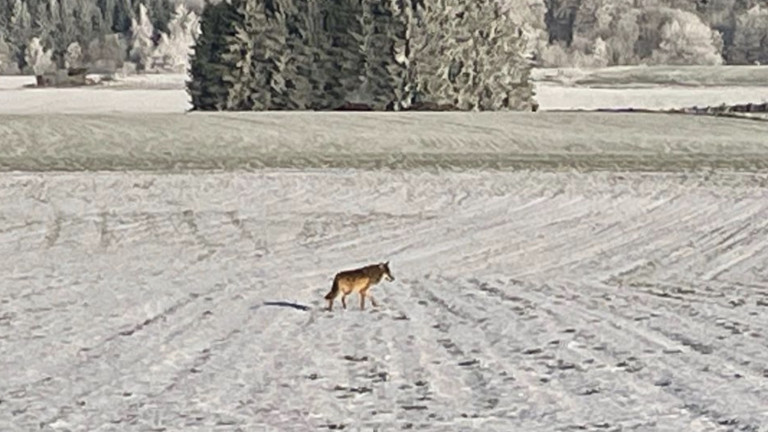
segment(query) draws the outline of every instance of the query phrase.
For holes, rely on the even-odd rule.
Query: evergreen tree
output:
[[[411,34],[412,43],[410,67],[414,69],[410,72],[411,79],[415,82],[413,102],[418,103],[430,102],[437,104],[457,104],[453,83],[456,78],[459,64],[453,54],[457,52],[459,44],[458,38],[463,30],[456,21],[462,16],[460,12],[461,0],[426,0],[418,7],[418,16]],[[467,40],[466,34],[463,40]]]
[[[6,41],[5,36],[0,34],[0,73],[15,72],[18,67],[15,59],[13,53],[12,46]]]
[[[201,32],[196,42],[190,61],[190,74],[191,78],[187,83],[187,90],[191,97],[191,102],[194,110],[222,110],[227,108],[230,92],[231,79],[225,80],[225,76],[231,76],[237,63],[227,63],[231,61],[225,54],[238,26],[242,24],[242,17],[229,1],[225,0],[218,3],[208,3],[203,10],[200,19]]]
[[[330,72],[328,54],[330,47],[330,39],[324,29],[323,15],[321,10],[322,0],[305,0],[297,2],[295,18],[288,24],[293,29],[290,47],[294,55],[297,77],[296,87],[298,92],[306,94],[306,100],[304,108],[312,110],[325,109],[334,104],[328,104],[327,89],[330,80],[329,73]]]
[[[756,62],[763,64],[768,64],[768,6],[764,7],[756,5],[738,16],[732,45],[729,58],[732,63],[741,64],[752,64]]]
[[[136,16],[133,11],[131,0],[106,0],[105,9],[102,10],[104,14],[111,14],[112,30],[114,33],[125,34],[129,34],[132,26],[132,23]],[[108,10],[111,5],[112,11]]]
[[[14,0],[14,5],[10,20],[10,33],[9,42],[11,46],[12,55],[15,57],[16,64],[21,68],[26,64],[24,57],[24,48],[32,36],[32,18],[27,6],[26,0]]]
[[[222,60],[232,67],[222,73],[222,80],[226,85],[228,90],[225,100],[225,107],[229,110],[263,110],[268,108],[270,103],[270,91],[268,91],[266,75],[263,69],[263,63],[257,60],[258,40],[259,32],[267,28],[266,10],[264,2],[249,0],[239,0],[233,7],[232,14],[237,17],[234,25],[233,34],[226,39]],[[205,35],[206,28],[202,27]]]
[[[359,0],[321,0],[319,4],[323,22],[323,29],[326,34],[325,51],[316,65],[326,75],[325,92],[322,108],[334,108],[342,105],[351,96],[361,88],[364,63],[363,54],[360,50],[356,35],[362,34],[361,24],[358,18],[362,13],[362,8]]]
[[[314,0],[278,0],[276,4],[276,14],[280,16],[276,21],[277,30],[285,36],[284,45],[285,51],[282,56],[281,74],[285,82],[285,109],[296,110],[303,110],[311,108],[313,101],[313,84],[310,78],[314,68],[311,46],[312,42],[308,39],[309,31],[304,14],[305,9],[299,6],[314,3]]]
[[[134,3],[134,14],[139,15],[140,13],[139,7],[140,8],[142,4],[148,11],[148,16],[153,28],[156,32],[153,36],[153,40],[157,40],[159,37],[159,33],[169,33],[169,24],[173,16],[175,8],[174,2],[171,0],[141,0],[143,3]]]
[[[39,38],[42,43],[52,45],[53,41],[51,35],[55,32],[51,9],[49,7],[50,4],[55,8],[57,8],[57,1],[55,0],[48,1],[43,0],[37,2],[34,9],[32,32]]]
[[[228,107],[232,109],[255,110],[292,110],[308,108],[310,101],[311,85],[307,77],[301,75],[302,66],[307,66],[307,58],[301,58],[302,52],[297,48],[303,45],[303,38],[300,28],[299,10],[289,1],[240,0],[236,8],[238,13],[242,18],[242,23],[236,27],[236,31],[230,41],[226,56],[227,61],[236,65],[232,74],[224,79],[231,83]]]
[[[413,36],[415,48],[415,68],[419,100],[441,104],[449,104],[463,110],[528,109],[531,103],[533,92],[529,77],[531,67],[525,56],[525,43],[511,19],[504,13],[499,4],[491,0],[478,0],[468,3],[457,0],[435,0],[426,2],[421,12],[421,20]]]
[[[407,73],[407,46],[406,42],[408,19],[407,10],[411,10],[411,6],[400,0],[365,0],[360,18],[361,35],[357,36],[364,59],[364,65],[362,74],[364,82],[363,92],[376,110],[397,109],[403,104],[408,97],[406,93]]]
[[[262,93],[264,99],[261,104],[268,109],[275,110],[296,109],[303,103],[296,100],[290,79],[296,76],[295,63],[292,62],[292,57],[288,43],[289,39],[287,24],[287,18],[292,11],[289,1],[278,1],[264,2],[264,0],[246,0],[260,3],[266,3],[263,8],[263,18],[259,17],[258,21],[262,21],[266,24],[259,30],[254,58],[256,69],[265,78],[267,91]]]

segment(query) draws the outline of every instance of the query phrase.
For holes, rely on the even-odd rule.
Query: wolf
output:
[[[336,274],[330,292],[324,297],[328,302],[328,306],[327,310],[331,311],[335,298],[341,293],[341,302],[344,309],[346,309],[346,296],[353,292],[359,293],[360,301],[360,309],[364,310],[366,296],[370,297],[371,303],[376,308],[378,305],[372,295],[368,294],[370,288],[385,278],[389,281],[395,280],[389,268],[389,261],[383,263],[373,264],[356,269],[343,271]]]

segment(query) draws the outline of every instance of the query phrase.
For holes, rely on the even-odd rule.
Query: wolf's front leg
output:
[[[347,307],[346,300],[347,294],[343,294],[341,298],[341,302],[344,309],[348,308]]]
[[[359,294],[360,298],[360,309],[363,310],[364,310],[365,306],[365,299],[366,295],[365,293],[361,291]]]

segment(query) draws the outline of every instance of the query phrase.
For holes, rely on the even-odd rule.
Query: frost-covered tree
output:
[[[25,60],[27,65],[32,68],[33,71],[36,76],[41,76],[48,72],[52,71],[54,68],[52,57],[53,52],[50,49],[46,50],[41,43],[40,39],[34,36],[30,41],[25,52]]]
[[[513,23],[520,31],[526,43],[525,48],[526,55],[533,58],[539,57],[548,44],[548,37],[547,25],[545,19],[547,8],[545,0],[499,0],[503,8],[508,14]]]
[[[128,41],[118,34],[108,34],[96,38],[89,42],[87,48],[87,53],[85,53],[85,58],[89,65],[97,69],[112,72],[121,67],[126,59],[126,54],[128,50]]]
[[[413,9],[409,3],[401,0],[364,0],[362,4],[362,10],[359,18],[361,34],[356,36],[362,53],[364,65],[362,71],[364,97],[375,110],[398,109],[407,101],[407,48],[406,40]]]
[[[169,34],[162,33],[158,45],[154,51],[153,55],[154,59],[153,63],[162,65],[167,70],[171,70],[177,72],[183,72],[189,67],[189,60],[195,40],[199,33],[200,29],[198,16],[192,11],[189,11],[183,3],[178,5],[171,20],[168,24]]]
[[[686,65],[700,64],[717,65],[722,64],[722,57],[718,51],[716,42],[720,37],[718,33],[712,30],[702,22],[695,14],[678,10],[668,9],[669,18],[661,30],[659,47],[652,51],[651,59],[654,63],[661,64]]]
[[[755,5],[738,17],[733,38],[733,45],[730,52],[730,59],[733,63],[742,64],[752,64],[756,62],[763,64],[768,64],[768,5],[762,7],[759,5]]]
[[[24,47],[32,37],[32,18],[27,3],[23,0],[14,0],[10,21],[9,37],[9,41],[15,56],[16,64],[22,67],[26,64],[24,58]]]
[[[13,73],[17,72],[18,67],[16,61],[13,56],[13,52],[10,44],[6,41],[4,36],[0,34],[0,74],[9,73]]]
[[[694,3],[674,0],[582,0],[574,25],[574,38],[570,49],[561,51],[562,55],[557,59],[561,65],[593,66],[635,64],[642,62],[681,64],[718,64],[723,47],[723,41],[718,32],[713,32],[695,12],[697,8]]]
[[[55,24],[55,30],[51,36],[54,48],[54,56],[63,64],[68,49],[71,44],[79,41],[82,37],[80,33],[82,29],[78,26],[77,22],[76,15],[82,16],[83,11],[78,9],[81,5],[73,0],[51,0],[52,19]]]
[[[530,66],[525,56],[525,40],[498,0],[484,0],[470,4],[457,0],[429,0],[424,4],[408,0],[316,0],[295,3],[287,0],[225,0],[222,6],[207,5],[202,18],[202,33],[196,44],[189,87],[195,109],[269,110],[282,109],[333,109],[347,102],[367,101],[377,109],[398,109],[414,102],[429,102],[479,110],[527,108],[531,101],[532,91],[528,77]]]
[[[439,104],[449,104],[463,110],[527,109],[532,101],[532,89],[529,78],[530,65],[525,56],[525,41],[512,21],[499,4],[492,0],[480,0],[469,3],[458,0],[428,0],[421,12],[420,24],[414,32],[414,61],[419,99]]]
[[[135,62],[140,70],[147,69],[151,66],[150,62],[154,48],[153,38],[154,28],[149,18],[146,7],[142,4],[139,5],[139,14],[138,18],[132,20],[131,30],[132,36],[129,57],[131,61]]]
[[[471,31],[468,40],[459,46],[458,67],[456,80],[461,86],[458,92],[458,107],[462,109],[487,110],[518,109],[529,109],[533,93],[530,81],[530,66],[525,56],[525,41],[513,22],[494,1],[476,1],[466,5],[463,18],[467,20],[467,26]]]
[[[43,0],[45,1],[30,2],[30,5],[36,5],[31,9],[32,15],[32,32],[40,39],[42,43],[52,44],[51,35],[54,30],[53,14],[57,13],[58,9],[58,2],[55,0]],[[49,10],[53,9],[53,13]]]
[[[67,68],[77,68],[82,67],[82,63],[83,57],[82,48],[78,42],[73,42],[68,45],[64,58],[65,66]]]

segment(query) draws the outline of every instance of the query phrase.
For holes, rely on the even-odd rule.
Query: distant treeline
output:
[[[646,64],[768,64],[768,0],[496,0],[523,34],[528,54],[538,66],[600,66]],[[140,70],[165,69],[183,70],[187,66],[185,44],[189,45],[196,32],[196,20],[205,3],[217,3],[222,0],[0,0],[0,73],[29,73],[48,49],[53,65],[65,66],[68,50],[70,59],[80,57],[85,65],[100,68],[121,67],[128,60]],[[449,4],[441,0],[412,0],[417,3]],[[339,7],[353,3],[361,3],[337,0]],[[44,57],[37,69],[48,67]],[[37,52],[28,53],[30,44]],[[181,3],[188,7],[177,10]],[[147,13],[142,17],[142,5]]]
[[[540,64],[548,66],[599,66],[644,64],[768,64],[768,0],[530,0],[530,4],[538,3],[544,13],[544,22],[538,22],[540,44],[537,55]]]
[[[0,0],[0,73],[27,73],[65,66],[68,61],[97,68],[113,69],[123,66],[124,62],[130,61],[139,69],[150,69],[157,63],[177,69],[184,66],[197,29],[197,15],[194,9],[187,8],[185,3],[179,3],[174,0]]]

